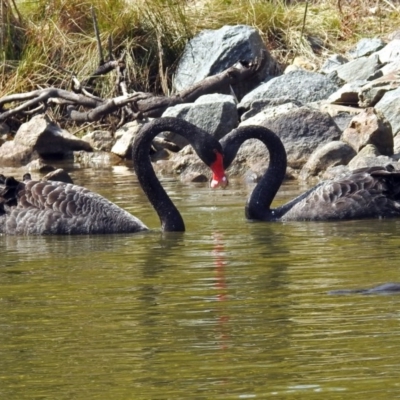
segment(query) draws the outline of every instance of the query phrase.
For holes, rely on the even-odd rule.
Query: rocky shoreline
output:
[[[224,26],[220,30],[202,32],[189,42],[178,67],[174,82],[174,90],[182,90],[207,77],[222,71],[239,60],[253,59],[262,54],[267,58],[264,66],[254,79],[232,88],[229,93],[219,93],[202,96],[192,103],[182,104],[167,109],[163,115],[182,118],[200,127],[219,139],[238,126],[259,125],[268,127],[279,135],[287,151],[288,161],[287,177],[307,181],[311,179],[327,179],[360,167],[391,164],[399,170],[400,148],[400,33],[395,31],[387,41],[380,38],[363,39],[345,55],[331,55],[318,72],[308,70],[300,58],[282,72],[254,28],[242,26]],[[21,169],[21,176],[26,172],[43,175],[55,168],[61,159],[66,166],[96,167],[127,162],[130,157],[133,138],[146,120],[129,122],[114,133],[106,131],[92,131],[80,139],[60,127],[41,113],[19,128],[12,140],[7,140],[9,129],[6,122],[0,125],[0,166]],[[161,173],[179,175],[184,181],[200,181],[208,179],[208,172],[181,137],[170,132],[166,132],[154,140],[152,157],[154,168]],[[254,181],[267,169],[268,152],[261,142],[252,139],[243,145],[234,163],[228,172],[230,176],[239,176]]]

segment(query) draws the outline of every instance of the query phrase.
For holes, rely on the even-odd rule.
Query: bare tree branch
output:
[[[261,57],[251,62],[239,62],[222,72],[213,76],[208,77],[192,86],[172,96],[168,97],[139,92],[131,94],[127,93],[126,84],[119,75],[118,84],[123,95],[110,99],[101,99],[92,95],[79,94],[60,89],[52,88],[38,90],[22,94],[9,95],[0,99],[0,121],[4,121],[9,117],[25,113],[42,104],[47,106],[55,103],[57,98],[59,104],[68,104],[67,111],[69,118],[76,122],[96,121],[103,117],[114,113],[127,106],[125,112],[132,119],[146,117],[160,117],[167,108],[178,104],[194,102],[200,96],[212,93],[230,93],[231,86],[253,77],[262,67],[265,59]],[[5,104],[21,102],[23,103],[2,113]],[[77,111],[78,106],[90,109],[89,111]],[[120,63],[120,59],[112,63]],[[76,80],[76,84],[80,83]]]

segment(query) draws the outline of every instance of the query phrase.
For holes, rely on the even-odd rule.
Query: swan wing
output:
[[[282,220],[332,220],[349,219],[372,218],[387,218],[400,216],[400,171],[393,170],[389,167],[376,167],[357,170],[345,178],[324,182],[313,189],[309,193],[294,204],[282,218]]]
[[[4,187],[0,192],[0,232],[8,234],[25,235],[62,234],[90,234],[135,232],[147,230],[146,226],[138,219],[129,213],[98,194],[94,193],[83,187],[67,183],[51,181],[28,181],[23,183],[19,181],[17,186],[10,188]]]

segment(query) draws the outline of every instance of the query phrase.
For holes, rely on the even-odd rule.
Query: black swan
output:
[[[335,295],[358,294],[363,294],[367,295],[374,294],[381,294],[385,295],[392,294],[400,294],[400,283],[395,283],[389,282],[391,283],[386,283],[372,288],[362,289],[351,289],[335,290],[328,292],[328,294]]]
[[[76,185],[52,181],[41,181],[29,180],[30,176],[24,176],[23,182],[18,181],[13,178],[0,175],[0,233],[8,235],[83,234],[105,234],[138,232],[148,230],[147,226],[137,218],[98,194],[92,192],[85,188]],[[149,156],[149,152],[152,140],[156,135],[164,131],[172,131],[183,136],[190,142],[202,161],[210,167],[213,172],[212,187],[221,186],[226,186],[227,181],[223,167],[222,149],[220,143],[209,134],[187,122],[176,118],[159,118],[143,126],[134,141],[132,153],[134,168],[140,184],[152,205],[158,214],[161,221],[162,231],[185,231],[185,225],[179,212],[161,185],[152,167]]]
[[[252,138],[262,141],[268,149],[270,156],[269,168],[254,189],[247,202],[245,210],[246,217],[251,220],[270,221],[306,221],[354,219],[400,217],[400,171],[395,170],[393,166],[364,168],[353,171],[343,178],[322,182],[281,207],[271,209],[271,204],[284,179],[287,163],[286,151],[279,137],[273,131],[261,126],[245,126],[234,130],[220,140],[224,154],[224,168],[228,168],[243,142]]]

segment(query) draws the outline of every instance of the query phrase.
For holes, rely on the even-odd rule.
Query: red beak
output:
[[[210,185],[212,189],[219,187],[225,188],[228,184],[229,182],[227,176],[226,176],[223,164],[223,156],[220,152],[216,152],[216,160],[210,167],[213,173],[213,176]]]

